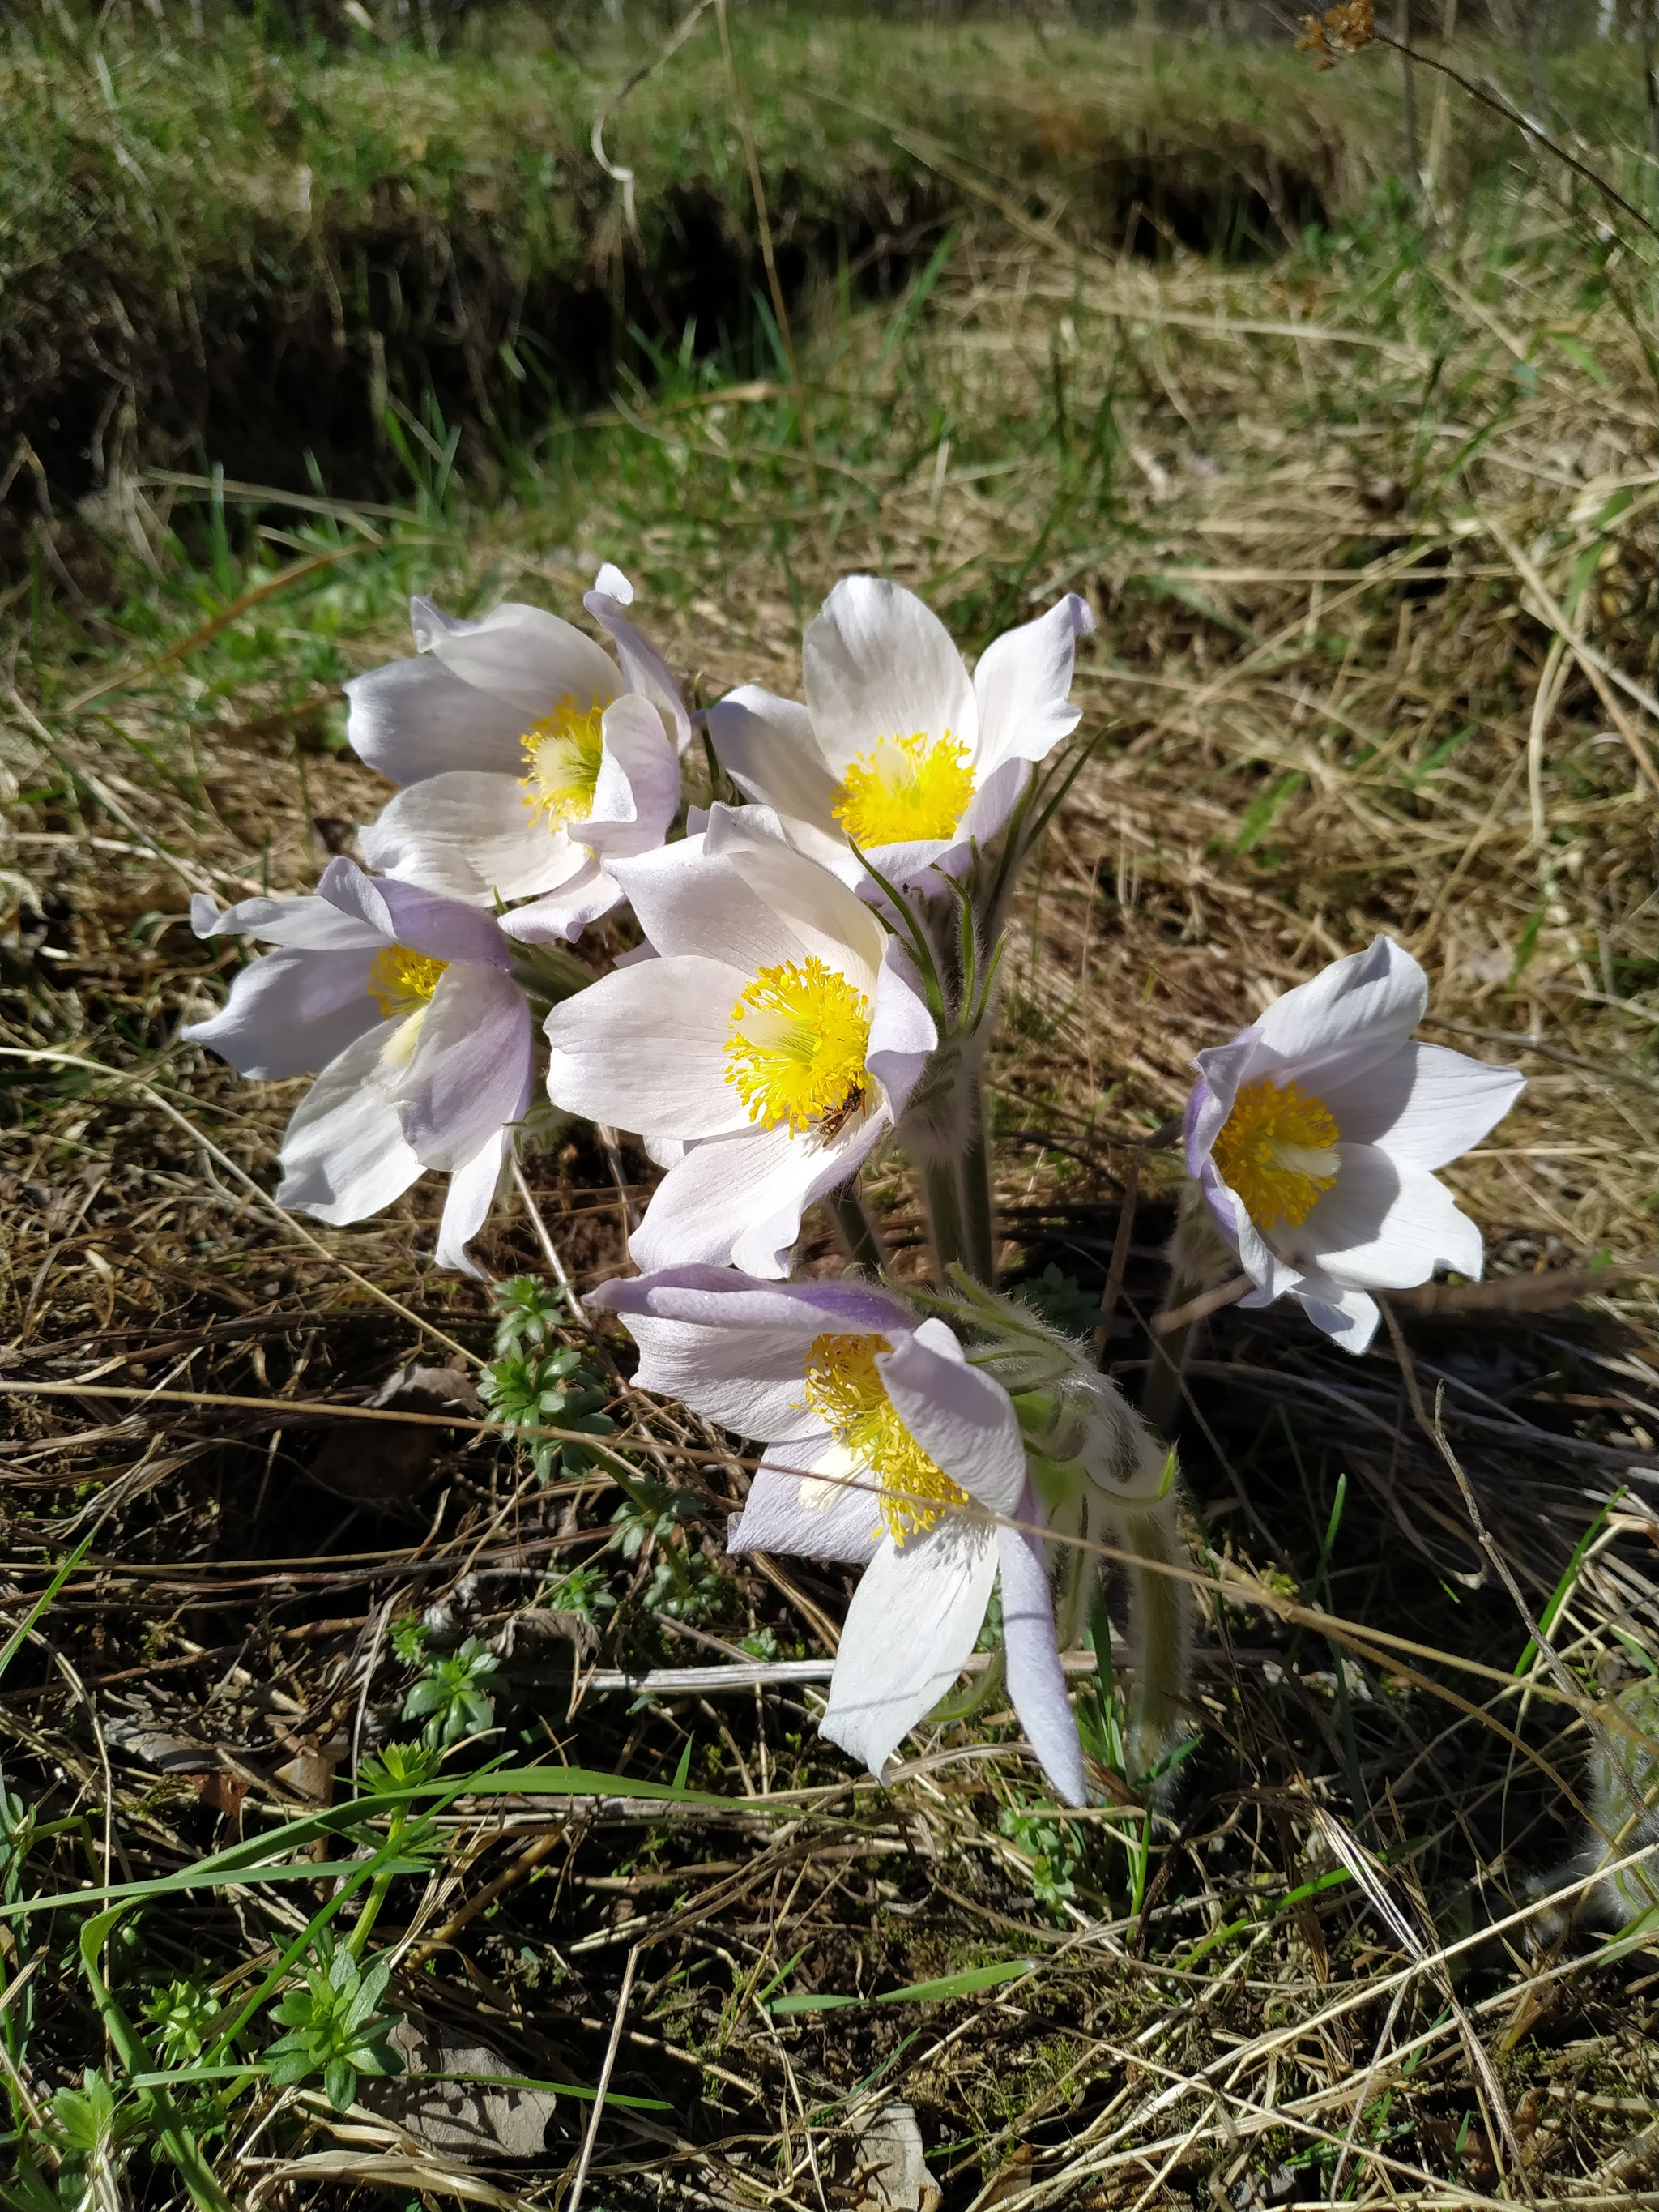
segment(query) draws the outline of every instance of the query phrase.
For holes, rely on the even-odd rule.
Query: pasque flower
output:
[[[832,874],[792,848],[769,809],[714,807],[704,832],[614,867],[653,951],[556,1007],[548,1019],[550,1097],[564,1110],[640,1133],[666,1173],[631,1244],[642,1268],[691,1262],[732,1263],[761,1275],[782,1275],[805,1206],[845,1182],[901,1112],[937,1036],[903,953],[872,911]]]
[[[1001,1578],[1008,1686],[1028,1737],[1054,1788],[1074,1804],[1086,1796],[1080,1750],[1056,1650],[1054,1615],[1040,1543],[991,1517],[1036,1518],[1015,1407],[1000,1383],[969,1364],[953,1332],[939,1318],[920,1321],[888,1292],[854,1282],[769,1283],[719,1267],[690,1266],[602,1285],[588,1303],[620,1314],[640,1345],[639,1387],[677,1397],[723,1426],[768,1446],[745,1506],[730,1529],[730,1549],[794,1552],[865,1565],[842,1631],[822,1733],[880,1774],[898,1744],[950,1689],[974,1649],[995,1582]]]
[[[805,705],[745,684],[708,710],[708,728],[721,764],[743,792],[793,821],[801,846],[855,882],[861,872],[848,845],[854,842],[889,881],[908,884],[934,867],[955,868],[974,840],[984,844],[1007,820],[1031,769],[1076,726],[1081,711],[1069,701],[1075,640],[1094,626],[1085,601],[1069,593],[1037,620],[999,636],[980,658],[971,678],[944,624],[916,596],[890,580],[858,575],[838,582],[804,635]]]
[[[338,1225],[381,1211],[428,1169],[451,1174],[436,1250],[439,1264],[476,1273],[464,1248],[486,1218],[515,1121],[526,1111],[532,1084],[529,1004],[508,970],[514,950],[490,915],[404,883],[368,877],[344,858],[334,860],[312,896],[248,898],[221,913],[204,894],[192,901],[192,921],[198,936],[242,933],[276,945],[238,974],[223,1012],[182,1030],[183,1038],[211,1048],[244,1075],[267,1080],[321,1071],[287,1126],[277,1201]]]
[[[617,660],[580,629],[541,609],[508,602],[477,623],[453,619],[421,597],[412,601],[411,623],[420,657],[391,663],[349,682],[349,738],[362,758],[404,787],[359,837],[363,856],[374,870],[468,902],[532,900],[514,911],[508,928],[527,942],[572,937],[623,897],[608,861],[660,845],[681,801],[678,755],[690,738],[690,721],[667,667],[623,614],[633,592],[623,574],[607,563],[583,603],[616,642]]]
[[[1378,936],[1366,951],[1339,960],[1281,997],[1231,1042],[1196,1054],[1199,1078],[1185,1115],[1187,1158],[1218,1227],[1257,1287],[1243,1303],[1261,1306],[1287,1292],[1300,1299],[1315,1324],[1355,1353],[1367,1347],[1380,1316],[1372,1292],[1421,1285],[1440,1266],[1477,1278],[1483,1266],[1480,1232],[1432,1173],[1477,1143],[1512,1106],[1524,1082],[1520,1074],[1411,1037],[1427,1009],[1427,981],[1417,961],[1391,939]]]

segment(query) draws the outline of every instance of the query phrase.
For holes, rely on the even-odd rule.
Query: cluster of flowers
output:
[[[1134,1585],[1141,1757],[1150,1764],[1178,1726],[1187,1616],[1174,1544],[1170,1457],[1085,1351],[991,1288],[994,1242],[981,1069],[1012,883],[1075,772],[1073,650],[1093,618],[1075,594],[992,644],[970,675],[938,617],[890,580],[843,579],[804,635],[804,704],[746,684],[696,717],[631,617],[629,581],[608,564],[583,602],[615,651],[544,610],[506,604],[477,623],[413,603],[417,653],[350,683],[350,743],[399,789],[359,842],[367,868],[336,858],[311,896],[195,902],[198,933],[242,933],[275,947],[238,973],[223,1012],[183,1032],[257,1079],[320,1072],[286,1130],[279,1200],[337,1224],[376,1213],[428,1170],[449,1175],[436,1259],[464,1270],[532,1099],[539,1017],[554,1109],[635,1133],[663,1175],[631,1245],[641,1274],[603,1284],[589,1303],[623,1316],[641,1349],[637,1379],[766,1448],[731,1547],[791,1551],[861,1565],[823,1731],[877,1771],[963,1671],[1001,1583],[1002,1667],[1030,1741],[1058,1792],[1081,1803],[1089,1786],[1058,1656],[1090,1613],[1089,1547],[1109,1538],[1148,1564]],[[1375,1291],[1424,1282],[1437,1266],[1480,1273],[1480,1237],[1432,1172],[1488,1131],[1520,1088],[1515,1074],[1413,1040],[1427,986],[1410,955],[1384,938],[1281,998],[1231,1043],[1200,1054],[1184,1133],[1194,1206],[1212,1252],[1249,1275],[1253,1304],[1293,1295],[1316,1326],[1358,1352],[1377,1325]],[[891,1287],[855,1186],[860,1168],[890,1136],[919,1169],[937,1270],[931,1289]],[[827,1200],[863,1272],[840,1281],[787,1279],[806,1208]],[[586,927],[627,903],[643,940],[599,976],[568,950]],[[682,762],[700,738],[711,804],[687,806]]]

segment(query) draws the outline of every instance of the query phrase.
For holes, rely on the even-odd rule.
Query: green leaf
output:
[[[1553,332],[1549,334],[1553,342],[1566,357],[1602,386],[1607,387],[1609,379],[1592,354],[1577,338],[1564,334]]]
[[[325,2090],[330,2103],[337,2112],[343,2112],[355,2102],[357,2086],[356,2072],[349,2062],[342,2057],[331,2061],[325,2075]]]
[[[787,1997],[775,2001],[767,2008],[775,2014],[787,2014],[861,2005],[942,2001],[972,1994],[1021,1977],[1033,1971],[1035,1961],[1021,1959],[967,1970],[942,1978],[864,1997],[823,1994]]]

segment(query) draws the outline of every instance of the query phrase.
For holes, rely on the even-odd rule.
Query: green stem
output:
[[[970,1687],[956,1697],[943,1698],[928,1717],[929,1725],[942,1726],[958,1723],[976,1716],[1002,1690],[1006,1676],[1005,1654],[1000,1650],[994,1652],[982,1674]]]
[[[1191,1607],[1188,1584],[1176,1577],[1158,1571],[1158,1565],[1183,1564],[1175,1500],[1171,1498],[1122,1511],[1122,1548],[1136,1559],[1128,1570],[1131,1595],[1129,1638],[1134,1680],[1128,1748],[1131,1773],[1137,1779],[1152,1774],[1188,1729],[1187,1706]]]
[[[923,1170],[923,1193],[937,1276],[942,1286],[948,1281],[948,1270],[956,1263],[971,1268],[957,1164],[953,1158],[934,1158]]]
[[[878,1227],[854,1183],[849,1183],[829,1194],[825,1202],[837,1233],[854,1265],[877,1277],[884,1273],[888,1258]]]
[[[976,1085],[974,1125],[962,1154],[959,1170],[962,1192],[962,1206],[967,1246],[965,1262],[976,1279],[992,1287],[994,1284],[995,1226],[989,1150],[985,1130],[983,1091]]]

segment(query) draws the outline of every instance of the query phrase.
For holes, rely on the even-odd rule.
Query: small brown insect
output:
[[[823,1142],[831,1141],[843,1130],[854,1116],[863,1110],[866,1102],[866,1091],[862,1082],[854,1082],[842,1102],[829,1112],[817,1125],[817,1133]]]

